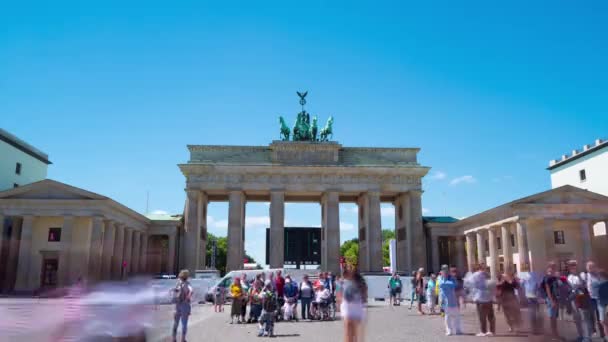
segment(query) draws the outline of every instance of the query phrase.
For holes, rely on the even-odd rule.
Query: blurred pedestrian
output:
[[[559,312],[559,284],[556,275],[555,263],[551,262],[547,266],[545,275],[541,283],[540,291],[545,300],[547,308],[547,314],[550,320],[551,336],[556,339],[559,339],[557,320]]]
[[[262,311],[261,316],[259,322],[259,329],[258,336],[267,336],[271,337],[274,336],[274,317],[277,306],[277,302],[271,280],[266,280],[263,290],[261,294],[262,306]]]
[[[416,274],[415,279],[415,285],[416,295],[418,299],[417,307],[418,311],[419,314],[424,315],[424,313],[422,310],[422,306],[425,302],[425,298],[424,291],[425,291],[423,273],[424,269],[420,268]]]
[[[568,263],[568,272],[567,281],[571,290],[571,294],[567,297],[566,312],[572,315],[575,323],[579,341],[590,342],[593,330],[592,311],[591,299],[585,282],[582,278],[577,269],[577,260],[570,260]]]
[[[523,264],[519,273],[519,277],[521,285],[524,290],[525,303],[527,307],[529,323],[533,334],[536,335],[541,334],[543,329],[543,317],[542,313],[539,309],[539,294],[540,285],[542,281],[542,277],[538,273],[529,271],[529,264]]]
[[[416,271],[412,271],[411,275],[410,284],[410,304],[409,309],[411,310],[413,306],[416,299]]]
[[[365,304],[367,300],[367,287],[364,279],[358,272],[351,270],[346,270],[344,274],[343,293],[343,300],[341,306],[341,311],[345,329],[344,342],[358,342],[363,341],[362,324],[365,318]]]
[[[520,286],[518,281],[509,269],[501,278],[501,280],[497,285],[500,295],[500,301],[502,304],[503,312],[510,332],[519,331],[521,324],[521,312],[519,302],[517,295]]]
[[[176,341],[178,326],[181,320],[182,335],[181,342],[186,342],[188,319],[191,312],[191,301],[193,293],[193,289],[188,281],[189,275],[189,270],[181,270],[178,276],[179,279],[174,290],[174,297],[175,307],[174,322],[172,332],[173,341]]]
[[[300,284],[299,289],[299,296],[301,304],[301,319],[310,319],[310,305],[312,300],[314,296],[313,285],[309,279],[308,275],[304,275]]]
[[[442,299],[441,302],[444,308],[445,320],[446,336],[457,335],[462,335],[461,318],[459,308],[459,300],[456,292],[458,284],[457,283],[457,279],[450,274],[446,274],[440,286],[440,291]]]
[[[231,313],[231,324],[233,324],[236,317],[237,323],[241,324],[241,307],[243,303],[243,287],[242,289],[240,278],[236,277],[233,281],[232,285],[230,287],[230,292],[232,300]]]
[[[427,282],[426,291],[427,303],[427,307],[429,311],[430,314],[434,315],[435,313],[435,305],[437,300],[437,296],[435,295],[435,291],[437,276],[433,273],[431,273],[428,281]]]
[[[493,336],[496,332],[496,325],[493,304],[493,299],[495,286],[488,281],[490,277],[485,265],[481,264],[477,266],[477,271],[473,274],[471,284],[471,290],[474,303],[475,301],[480,327],[480,331],[476,336]]]
[[[590,293],[592,309],[593,313],[592,318],[593,323],[597,322],[597,329],[599,332],[600,337],[605,338],[604,323],[606,316],[606,307],[601,305],[599,301],[599,284],[601,283],[601,279],[599,275],[597,267],[593,261],[588,261],[586,267],[586,273],[580,274],[586,282],[589,293]]]

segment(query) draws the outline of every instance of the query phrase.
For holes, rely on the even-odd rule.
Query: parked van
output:
[[[229,287],[233,282],[234,278],[238,277],[241,278],[243,274],[246,274],[248,282],[254,279],[258,274],[263,273],[266,275],[266,279],[269,279],[269,274],[272,273],[276,274],[277,271],[283,271],[283,269],[275,269],[253,270],[237,270],[229,272],[212,286],[209,288],[205,297],[208,302],[213,302],[216,289],[219,286],[225,288],[225,296],[226,300],[231,299],[230,294]]]

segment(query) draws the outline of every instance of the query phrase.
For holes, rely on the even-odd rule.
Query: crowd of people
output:
[[[606,308],[608,304],[608,273],[597,268],[594,262],[588,262],[584,270],[580,270],[576,261],[572,260],[567,263],[568,271],[563,273],[559,272],[554,263],[550,263],[543,274],[531,272],[525,267],[518,275],[509,270],[498,276],[495,280],[491,279],[489,268],[483,264],[476,265],[472,271],[463,276],[456,267],[442,266],[439,274],[431,274],[426,277],[422,268],[412,274],[411,284],[410,309],[416,304],[419,314],[439,314],[444,316],[446,336],[462,334],[460,309],[470,302],[475,305],[479,321],[479,331],[475,336],[492,336],[496,334],[496,320],[495,309],[502,312],[510,332],[520,332],[523,324],[521,308],[528,307],[527,318],[533,334],[545,334],[554,339],[561,339],[557,320],[569,314],[574,321],[579,341],[590,341],[595,334],[603,339],[608,331],[608,321],[606,317]],[[401,283],[398,275],[394,274],[388,284],[391,291],[391,303],[400,301]],[[545,317],[541,309],[543,304],[551,326],[546,331],[542,328]]]
[[[510,332],[520,333],[523,325],[522,307],[527,307],[527,318],[532,334],[545,334],[554,339],[560,339],[558,319],[570,315],[575,323],[579,341],[590,341],[594,334],[604,339],[608,329],[606,310],[608,303],[608,273],[597,268],[593,261],[587,262],[584,269],[580,269],[576,261],[567,262],[567,272],[560,272],[554,263],[549,264],[544,273],[530,272],[525,265],[517,275],[509,270],[492,279],[489,268],[483,264],[475,265],[473,271],[462,275],[456,267],[442,266],[439,274],[424,275],[424,269],[413,272],[411,282],[410,311],[415,304],[420,315],[439,314],[444,317],[446,336],[463,334],[460,309],[468,302],[474,303],[479,321],[479,331],[475,336],[492,336],[496,334],[496,311],[502,312]],[[328,272],[321,272],[317,279],[312,280],[305,274],[298,283],[289,275],[283,276],[281,271],[257,274],[254,279],[248,280],[245,273],[234,279],[228,290],[232,299],[230,314],[231,323],[258,323],[258,336],[273,336],[275,320],[298,320],[298,304],[300,304],[300,319],[332,319],[330,311],[338,311],[344,323],[346,341],[357,341],[361,325],[365,318],[365,307],[367,299],[367,287],[362,276],[354,270],[347,269],[341,277]],[[174,292],[176,310],[173,331],[174,340],[180,321],[184,340],[186,335],[192,289],[188,282],[188,271],[181,271]],[[388,282],[391,305],[400,305],[403,286],[400,276],[393,273]],[[215,312],[223,312],[225,294],[219,286],[215,301]],[[543,323],[546,317],[550,323],[549,329],[544,329]]]
[[[316,280],[311,280],[307,274],[301,278],[299,283],[289,275],[283,276],[280,270],[275,273],[260,272],[254,279],[248,280],[245,273],[234,279],[228,290],[232,299],[230,314],[231,319],[230,324],[258,323],[258,336],[272,336],[274,332],[274,321],[279,320],[289,320],[298,321],[299,317],[306,320],[326,320],[333,319],[335,312],[341,312],[347,333],[355,334],[358,324],[363,318],[363,304],[367,297],[363,279],[358,273],[347,270],[343,276],[337,276],[330,272],[321,272]],[[216,311],[221,312],[225,294],[221,293],[222,289],[218,287],[216,302]],[[300,309],[298,314],[298,304]]]

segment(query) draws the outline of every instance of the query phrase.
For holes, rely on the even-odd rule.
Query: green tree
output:
[[[348,265],[357,265],[358,261],[359,243],[357,238],[345,241],[340,248],[340,252],[341,256],[344,256]],[[386,229],[382,229],[382,243],[383,261],[383,265],[387,266],[390,265],[389,246],[389,240],[395,238],[395,234],[394,230]]]
[[[210,233],[207,234],[206,257],[206,266],[209,267],[211,266],[211,262],[212,248],[214,241],[216,245],[216,260],[215,267],[223,276],[226,272],[227,250],[227,237],[218,237]],[[251,263],[256,263],[255,259],[249,255],[245,252],[244,254],[246,259]]]

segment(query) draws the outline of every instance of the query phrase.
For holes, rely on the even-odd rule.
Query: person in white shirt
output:
[[[591,341],[591,337],[593,328],[592,314],[591,307],[591,303],[588,290],[587,291],[586,283],[577,271],[577,260],[570,260],[568,263],[568,273],[567,280],[572,290],[572,292],[568,298],[566,306],[566,311],[572,314],[580,341]]]

